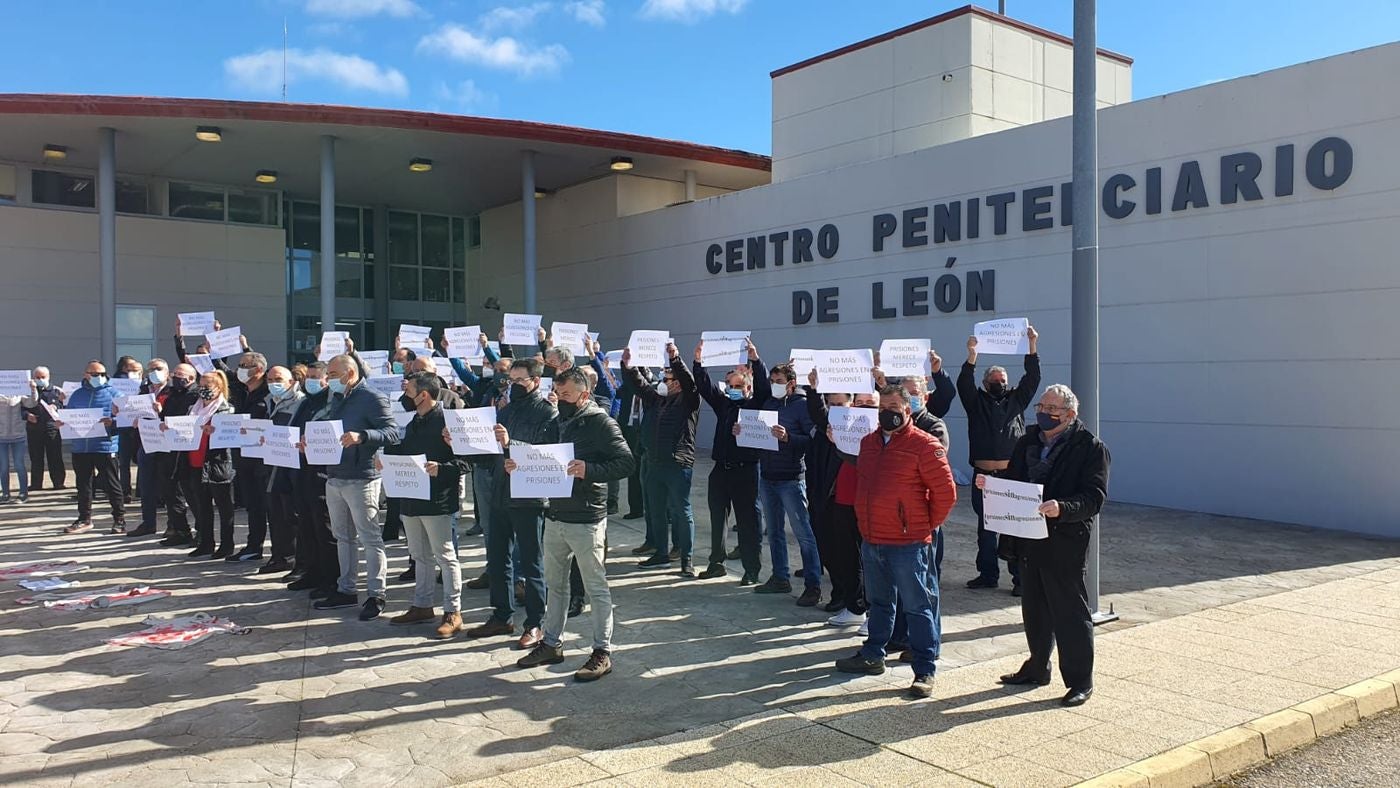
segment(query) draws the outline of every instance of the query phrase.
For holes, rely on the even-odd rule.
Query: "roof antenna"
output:
[[[1006,4],[1005,0],[999,0],[998,5],[998,13],[1004,17],[1006,13]]]
[[[287,101],[287,25],[286,18],[284,15],[283,34],[282,83],[282,99],[284,103]]]

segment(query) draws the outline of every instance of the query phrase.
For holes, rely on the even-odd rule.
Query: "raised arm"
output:
[[[1018,411],[1023,411],[1027,408],[1034,397],[1041,383],[1041,373],[1039,356],[1034,353],[1025,356],[1024,362],[1025,370],[1013,393],[1017,406]]]
[[[625,350],[622,358],[621,369],[627,384],[631,386],[636,396],[641,399],[646,407],[651,407],[663,399],[656,391],[654,387],[648,385],[640,370],[630,366],[630,350]]]
[[[728,399],[710,377],[707,370],[703,367],[699,359],[699,348],[697,348],[696,359],[693,363],[694,380],[701,396],[710,406],[717,415],[722,413]]]
[[[969,337],[967,345],[968,351],[968,359],[962,366],[956,385],[957,391],[965,412],[970,415],[976,409],[978,389],[975,379],[977,353],[976,349],[977,341],[975,337]]]

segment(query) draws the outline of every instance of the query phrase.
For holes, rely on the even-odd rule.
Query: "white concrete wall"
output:
[[[1372,91],[1371,74],[1400,72],[1400,43],[1108,109],[1101,113],[1102,176],[1163,166],[1167,205],[1161,215],[1146,216],[1142,204],[1129,219],[1102,219],[1102,433],[1115,455],[1111,497],[1126,501],[1400,536],[1400,501],[1390,493],[1400,459],[1400,414],[1388,393],[1400,387],[1400,353],[1392,339],[1400,328],[1400,272],[1393,249],[1400,230],[1400,93]],[[930,336],[955,373],[973,322],[993,316],[982,311],[876,321],[870,318],[870,284],[881,280],[894,290],[905,275],[940,275],[946,255],[959,257],[953,271],[996,269],[998,316],[1028,316],[1041,330],[1046,383],[1069,380],[1069,227],[1022,233],[1017,213],[1006,236],[993,236],[984,210],[981,238],[908,251],[870,252],[872,214],[1069,180],[1069,120],[1061,119],[617,220],[546,232],[540,243],[540,307],[548,319],[585,321],[603,332],[607,346],[618,347],[633,328],[667,328],[689,349],[704,329],[751,329],[766,360],[782,360],[792,347],[876,346],[883,337]],[[712,276],[703,265],[710,243],[829,222],[840,227],[842,249],[830,260]],[[1218,206],[1218,156],[1252,150],[1271,162],[1275,144],[1297,144],[1296,194],[1276,199],[1269,166],[1260,180],[1264,200]],[[1332,134],[1346,138],[1355,149],[1355,172],[1337,191],[1318,191],[1305,182],[1302,158],[1309,144]],[[792,326],[791,291],[840,286],[840,324]],[[1180,161],[1201,161],[1212,207],[1172,213],[1169,194]],[[958,404],[949,416],[958,464],[966,463],[965,424]],[[494,271],[483,278],[487,292],[516,292],[519,280]],[[1018,359],[996,358],[1014,370]]]
[[[157,307],[157,353],[173,361],[173,328],[178,312],[214,309],[225,328],[241,324],[251,345],[279,359],[286,353],[285,236],[281,229],[121,215],[117,217],[117,303]],[[88,212],[0,206],[0,259],[4,273],[4,286],[0,288],[0,324],[6,341],[0,343],[0,369],[49,365],[56,381],[78,379],[87,360],[99,356],[100,316],[97,214]]]
[[[784,74],[773,80],[773,179],[779,181],[921,149],[1021,125],[1067,116],[1071,113],[1072,46],[971,13]],[[1131,100],[1131,66],[1100,55],[1098,97],[1101,108]]]

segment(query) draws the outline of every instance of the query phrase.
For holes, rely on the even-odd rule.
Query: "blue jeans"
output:
[[[904,611],[903,599],[900,599],[896,606],[897,613],[892,635],[887,646],[888,650],[902,650],[908,646],[908,626]],[[941,565],[944,553],[944,543],[943,528],[941,527],[935,531],[934,539],[935,557],[933,570],[936,582],[941,583]],[[940,653],[941,637],[939,642],[935,644],[934,658],[937,659]],[[941,634],[941,618],[939,622]]]
[[[484,464],[473,466],[472,479],[474,498],[474,519],[483,531],[483,539],[489,550],[490,532],[493,522],[491,501],[493,500],[495,480],[494,469]],[[521,562],[519,542],[512,547],[510,572],[507,577],[512,586],[515,580],[521,576],[520,569]],[[456,533],[454,520],[454,546],[456,543]]]
[[[860,652],[869,660],[883,660],[895,626],[897,606],[901,606],[908,631],[909,646],[913,653],[913,669],[916,676],[934,674],[941,641],[941,624],[934,544],[887,545],[864,542],[861,548],[868,609],[868,637]]]
[[[542,558],[542,542],[545,510],[532,508],[510,508],[499,501],[494,512],[491,534],[487,545],[490,600],[495,621],[511,622],[516,610],[514,590],[507,573],[511,566],[506,557],[517,548],[521,558],[521,566],[516,578],[525,583],[525,618],[523,626],[526,630],[540,626],[545,613],[546,595]]]
[[[22,437],[17,439],[0,442],[0,482],[3,482],[3,495],[10,496],[10,476],[12,464],[17,475],[20,495],[25,497],[28,493],[28,476],[25,464],[25,457],[27,450],[27,437]]]
[[[806,589],[819,588],[822,565],[816,539],[810,521],[805,492],[805,484],[802,480],[772,481],[760,478],[759,491],[767,528],[773,577],[785,582],[791,577],[784,519],[784,514],[797,539],[804,570],[803,578]]]
[[[644,476],[645,498],[645,510],[649,542],[657,549],[660,556],[668,555],[671,538],[680,552],[682,563],[692,562],[694,534],[694,518],[690,498],[693,469],[667,460],[659,462],[648,462]]]

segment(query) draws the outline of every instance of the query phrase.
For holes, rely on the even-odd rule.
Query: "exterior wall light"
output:
[[[198,141],[216,143],[222,141],[222,133],[220,127],[208,126],[200,126],[196,128],[195,136]]]
[[[254,178],[258,183],[267,184],[271,184],[276,182],[278,178],[278,173],[274,170],[265,170],[258,170]]]
[[[431,159],[423,158],[412,158],[409,163],[409,169],[413,172],[427,172],[431,171],[433,164]]]
[[[634,166],[633,160],[629,157],[622,157],[620,156],[611,158],[610,169],[619,172],[632,170]]]
[[[42,153],[44,159],[52,161],[60,161],[65,159],[67,155],[67,148],[63,146],[49,144],[44,146]]]

